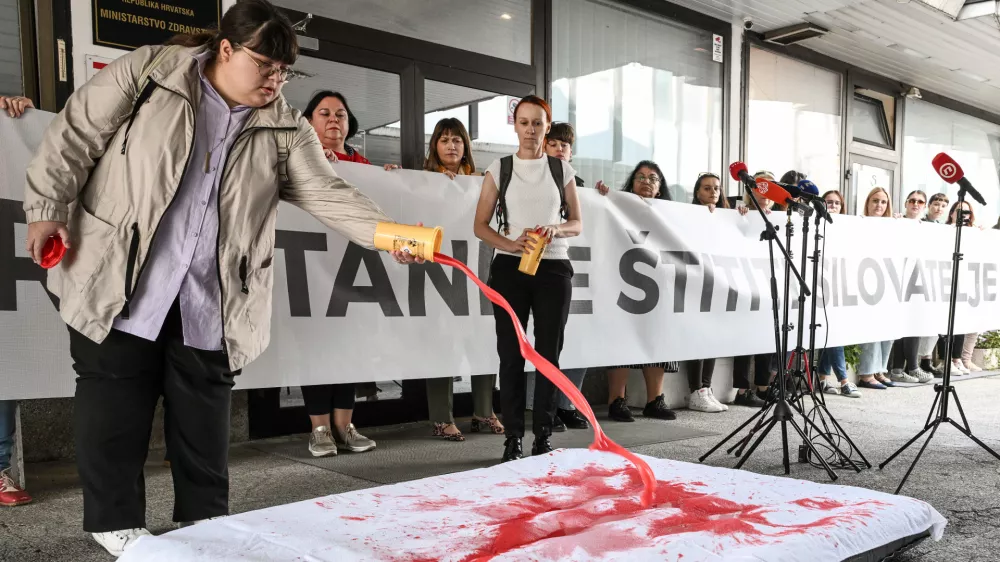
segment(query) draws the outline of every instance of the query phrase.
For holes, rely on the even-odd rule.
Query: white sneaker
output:
[[[952,362],[952,372],[957,374],[964,375],[970,374],[969,370],[965,368],[960,359],[954,359]]]
[[[366,452],[376,447],[376,442],[364,436],[357,431],[353,423],[347,425],[345,432],[342,435],[338,433],[336,440],[336,446],[340,449],[355,452]]]
[[[900,370],[894,370],[890,374],[890,379],[892,382],[911,383],[916,383],[920,382],[918,378],[905,373]]]
[[[971,361],[963,361],[963,365],[968,371],[973,372],[980,372],[984,370],[974,363],[970,360]]]
[[[708,389],[702,388],[692,393],[689,398],[688,408],[691,410],[710,413],[716,413],[724,411],[719,404],[711,400],[711,396]]]
[[[330,428],[326,426],[320,426],[313,430],[310,436],[308,448],[309,452],[315,457],[336,456],[338,452],[337,446],[333,438],[332,433]]]
[[[839,395],[846,397],[855,398],[859,398],[863,395],[858,389],[855,384],[849,382],[840,386]]]
[[[836,395],[840,394],[840,389],[835,385],[831,383],[825,379],[821,379],[821,385],[823,393]]]
[[[142,536],[151,536],[151,532],[144,528],[129,529],[99,533],[91,533],[95,540],[112,555],[116,557],[120,556]]]
[[[728,406],[720,401],[715,397],[713,389],[710,387],[706,390],[708,390],[711,400],[717,405],[722,408],[722,411],[728,411]]]
[[[926,372],[919,368],[917,368],[910,371],[909,375],[917,378],[917,382],[922,383],[926,383],[930,382],[934,380],[933,374]]]

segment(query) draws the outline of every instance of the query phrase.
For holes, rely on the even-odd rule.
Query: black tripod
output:
[[[998,460],[1000,455],[973,435],[955,389],[950,383],[952,361],[945,360],[944,372],[942,382],[934,386],[936,394],[923,429],[881,464],[878,468],[882,469],[929,430],[931,433],[918,452],[895,492],[899,493],[940,425],[948,422]],[[970,212],[963,209],[967,190],[966,186],[962,186],[958,193],[955,245],[954,249],[945,358],[950,358],[952,352],[956,302],[958,285],[959,263],[964,258],[960,251],[962,228],[966,222]],[[962,420],[961,425],[949,416],[949,398],[953,398]]]
[[[837,480],[837,475],[809,441],[806,435],[794,418],[794,410],[787,400],[786,375],[784,360],[778,362],[778,373],[775,383],[770,390],[768,402],[755,414],[701,457],[699,461],[703,461],[751,424],[757,421],[757,425],[743,438],[726,452],[731,453],[738,448],[736,456],[741,457],[735,468],[741,468],[777,423],[781,422],[784,474],[790,474],[790,468],[787,425],[791,425],[811,450],[812,454],[820,460],[832,480]],[[788,284],[790,280],[788,273],[794,274],[799,283],[800,290],[808,295],[810,290],[805,286],[803,278],[793,265],[791,257],[776,235],[777,228],[768,220],[755,196],[751,185],[744,184],[750,200],[763,220],[765,228],[761,235],[761,240],[768,240],[770,266],[770,283],[775,347],[782,358],[786,355],[787,339],[787,327],[783,339],[778,308],[778,294],[774,250],[775,244],[785,257],[786,271],[786,297],[784,315],[787,326],[788,312]],[[804,417],[804,421],[819,433],[819,430],[812,421]],[[753,440],[744,456],[743,448]],[[787,239],[791,241],[791,233],[787,232]]]

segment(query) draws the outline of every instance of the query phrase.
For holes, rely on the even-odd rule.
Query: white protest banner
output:
[[[561,363],[564,368],[752,354],[774,350],[767,243],[760,241],[761,217],[677,203],[646,201],[625,192],[602,196],[592,189],[581,190],[585,232],[571,241],[571,259],[575,272],[573,301]],[[237,379],[239,388],[267,387],[493,373],[497,365],[492,309],[463,275],[436,264],[398,266],[387,256],[353,246],[295,207],[281,205],[276,239],[272,337],[270,348]],[[954,228],[916,221],[838,216],[826,231],[826,259],[823,273],[828,321],[820,308],[818,342],[829,340],[829,346],[939,334],[946,326]],[[45,275],[23,253],[25,230],[22,208],[24,168],[50,115],[31,111],[19,122],[0,117],[0,138],[7,150],[0,158],[0,372],[0,397],[17,398],[71,396],[74,384],[66,329],[39,284]],[[491,252],[472,235],[472,217],[482,179],[404,170],[387,172],[378,167],[341,163],[334,168],[401,222],[443,226],[446,235],[442,250],[464,261],[486,279]],[[1000,302],[997,298],[1000,232],[964,229],[956,333],[978,332],[1000,327]],[[792,247],[797,267],[801,253],[801,223],[796,215]],[[780,225],[783,240],[786,216],[775,212],[768,217]],[[791,323],[799,325],[793,305]]]

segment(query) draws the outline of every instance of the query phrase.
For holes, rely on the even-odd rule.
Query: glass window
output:
[[[351,65],[303,56],[296,63],[295,68],[312,75],[311,77],[292,79],[283,88],[283,92],[290,105],[303,111],[313,95],[320,90],[331,90],[343,94],[359,124],[358,133],[347,142],[375,165],[390,163],[397,164],[401,163],[400,129],[385,126],[400,120],[400,80],[398,75]]]
[[[905,107],[902,171],[903,191],[923,190],[929,197],[935,193],[947,193],[951,202],[956,201],[958,189],[956,185],[945,183],[936,173],[931,164],[933,157],[940,152],[946,152],[960,164],[966,176],[983,196],[987,203],[987,208],[982,208],[973,201],[978,223],[988,226],[996,225],[1000,203],[1000,125],[989,122],[919,100],[907,99]]]
[[[779,177],[787,171],[794,170],[804,173],[823,191],[841,188],[842,78],[840,74],[758,48],[751,48],[750,55],[749,104],[747,120],[747,163],[751,171],[765,169]]]
[[[444,118],[454,117],[461,121],[471,136],[472,144],[472,153],[478,171],[483,172],[495,159],[517,152],[518,140],[512,124],[508,123],[507,103],[514,98],[486,91],[429,80],[425,80],[425,148],[424,157],[428,154],[430,138],[438,121]]]
[[[723,107],[722,65],[712,60],[712,34],[645,13],[588,0],[554,0],[553,9],[552,95],[554,120],[572,123],[576,134],[573,165],[589,187],[601,180],[617,189],[640,160],[648,159],[659,163],[674,200],[691,201],[694,181],[703,170],[722,172]]]
[[[870,90],[858,88],[855,90],[851,114],[854,140],[870,143],[890,149],[894,148],[894,128],[895,98]]]
[[[855,195],[854,214],[862,216],[865,210],[864,206],[870,192],[877,187],[883,188],[894,201],[892,205],[894,212],[899,212],[903,207],[894,199],[893,172],[892,165],[888,163],[881,166],[874,163],[865,163],[854,160],[851,164],[851,190]],[[851,212],[850,207],[847,212]]]
[[[366,0],[362,2],[319,0],[276,0],[277,5],[340,21],[482,54],[531,65],[531,0]]]
[[[22,78],[22,73],[20,44],[19,9],[17,0],[0,0],[0,96],[20,95],[24,93]]]

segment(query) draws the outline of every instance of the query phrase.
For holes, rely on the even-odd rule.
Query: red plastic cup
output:
[[[49,238],[43,248],[42,252],[41,267],[48,269],[52,268],[58,264],[65,254],[66,249],[60,237],[54,236]]]

